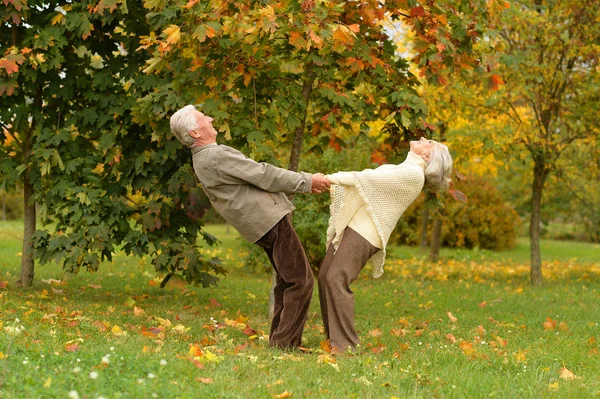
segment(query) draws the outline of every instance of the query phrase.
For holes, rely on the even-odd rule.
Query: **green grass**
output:
[[[272,398],[287,392],[293,397],[378,398],[382,397],[453,398],[584,398],[600,396],[600,262],[588,253],[596,249],[590,244],[565,243],[557,252],[557,265],[548,268],[547,280],[543,288],[529,288],[526,269],[501,265],[506,253],[495,254],[484,251],[442,251],[445,260],[434,266],[419,259],[390,259],[381,279],[372,279],[367,268],[353,286],[356,297],[356,323],[362,342],[362,353],[333,359],[320,347],[323,336],[317,298],[315,294],[303,340],[310,353],[280,351],[267,348],[264,340],[268,330],[267,308],[270,274],[250,273],[237,266],[237,234],[218,225],[207,228],[233,251],[221,247],[221,255],[228,260],[230,273],[217,288],[158,288],[153,271],[146,260],[117,256],[114,262],[103,264],[97,274],[66,275],[55,265],[37,266],[35,286],[26,290],[13,285],[18,274],[21,226],[17,223],[0,223],[0,280],[9,283],[0,293],[0,398],[68,397],[69,391],[77,391],[81,398],[166,397]],[[519,262],[528,260],[526,248],[517,247],[509,257]],[[564,367],[579,377],[571,380],[559,378]],[[392,253],[407,257],[412,249],[396,248]],[[250,336],[242,332],[247,324],[258,332]],[[559,273],[571,258],[569,275]],[[11,334],[15,327],[26,327],[20,334]],[[448,267],[459,271],[447,274]],[[49,278],[67,282],[57,284]],[[458,320],[452,322],[448,312]]]

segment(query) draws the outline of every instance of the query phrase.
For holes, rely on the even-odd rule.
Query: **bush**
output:
[[[467,204],[455,200],[449,194],[446,198],[445,216],[442,229],[442,246],[454,248],[477,248],[493,250],[500,250],[514,247],[516,241],[517,229],[520,223],[520,219],[516,211],[505,203],[500,193],[493,184],[482,178],[470,178],[466,181],[462,181],[457,188],[468,196]],[[410,245],[417,245],[423,211],[424,195],[421,195],[409,209],[405,212],[392,237],[394,243]],[[430,215],[429,236],[431,232],[433,218]]]

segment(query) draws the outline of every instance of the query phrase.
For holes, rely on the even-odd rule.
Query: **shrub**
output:
[[[517,229],[520,223],[520,219],[516,211],[505,203],[499,191],[486,179],[475,177],[461,182],[458,188],[469,198],[467,204],[454,200],[449,194],[446,199],[445,216],[442,229],[442,245],[453,248],[479,248],[493,250],[500,250],[514,247],[516,241]],[[394,243],[417,246],[423,211],[424,195],[422,194],[409,209],[405,212],[392,237]],[[431,231],[433,219],[430,215],[429,235]]]
[[[23,195],[21,191],[15,192],[7,192],[3,190],[0,190],[0,219],[12,220],[21,219],[23,216],[24,208],[23,199]]]

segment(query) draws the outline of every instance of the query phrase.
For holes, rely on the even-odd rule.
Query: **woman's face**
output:
[[[410,142],[410,151],[417,155],[428,158],[432,150],[436,143],[434,140],[429,140],[423,137],[419,140],[413,141]]]

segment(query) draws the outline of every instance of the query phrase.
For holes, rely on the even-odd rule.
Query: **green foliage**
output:
[[[14,85],[0,94],[0,119],[4,127],[0,145],[0,178],[9,189],[26,176],[35,189],[34,199],[40,204],[42,228],[35,233],[36,255],[41,262],[56,261],[69,271],[84,269],[95,271],[104,259],[110,260],[118,246],[129,254],[150,256],[155,267],[161,273],[181,272],[186,279],[203,285],[214,284],[216,274],[225,272],[216,262],[202,257],[196,245],[197,235],[212,243],[212,237],[201,231],[201,217],[209,205],[197,184],[190,166],[189,155],[168,132],[168,121],[154,125],[133,123],[132,109],[139,99],[158,84],[156,78],[139,74],[144,56],[135,50],[140,46],[139,35],[147,34],[148,30],[141,1],[106,3],[89,0],[80,2],[59,1],[48,4],[41,1],[31,1],[19,8],[22,19],[17,22],[5,22],[1,27],[0,44],[6,66],[10,61],[18,68],[0,69],[0,78]],[[2,15],[5,20],[10,7]]]

